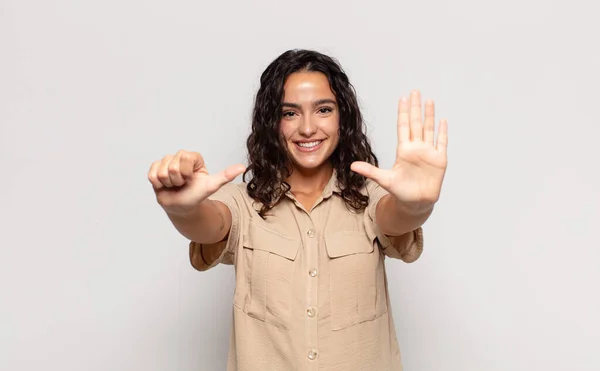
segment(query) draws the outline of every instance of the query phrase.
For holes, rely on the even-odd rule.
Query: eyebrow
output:
[[[337,104],[335,100],[326,98],[328,99],[321,99],[316,101],[312,103],[312,107],[317,106],[324,104],[331,104],[335,105]],[[301,105],[294,103],[287,102],[283,102],[282,105],[284,107],[289,107],[299,109],[301,108]]]

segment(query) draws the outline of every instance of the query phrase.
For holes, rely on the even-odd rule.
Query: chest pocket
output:
[[[252,222],[243,238],[243,262],[243,272],[235,279],[242,279],[241,285],[246,288],[240,293],[236,293],[235,304],[250,316],[257,319],[287,330],[290,316],[293,294],[293,281],[295,266],[295,262],[301,242],[300,240],[285,236],[277,232],[267,229]]]
[[[326,247],[329,258],[330,274],[330,299],[332,330],[340,330],[367,321],[377,318],[387,312],[387,303],[385,289],[385,275],[382,256],[374,238],[368,237],[362,233],[354,231],[336,231],[325,236]]]

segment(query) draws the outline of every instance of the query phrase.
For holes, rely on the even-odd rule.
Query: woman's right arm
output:
[[[185,237],[194,242],[209,244],[221,241],[226,238],[232,224],[232,216],[227,206],[221,202],[207,199],[211,195],[245,171],[245,167],[240,164],[231,166],[219,173],[211,175],[207,170],[201,155],[196,152],[180,151],[173,155],[168,155],[153,163],[148,174],[148,178],[152,185],[158,202],[165,211],[176,229]]]
[[[171,213],[167,212],[167,215],[175,227],[183,236],[192,241],[204,244],[210,244],[219,242],[226,239],[232,223],[232,216],[230,211],[226,205],[219,201],[205,199],[194,209],[187,213]]]

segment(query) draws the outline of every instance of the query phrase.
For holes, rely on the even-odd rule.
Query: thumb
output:
[[[389,178],[386,170],[381,169],[366,162],[360,161],[356,161],[351,164],[351,170],[372,180],[376,182],[383,187],[387,186],[384,184],[387,180]]]
[[[242,164],[237,164],[228,167],[221,172],[215,175],[215,177],[218,182],[220,187],[232,181],[246,170],[246,167]]]

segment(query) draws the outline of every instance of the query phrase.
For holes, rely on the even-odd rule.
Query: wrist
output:
[[[401,214],[406,215],[418,216],[431,213],[434,208],[435,202],[427,202],[423,201],[411,202],[402,201],[394,198],[395,206],[396,211]]]
[[[199,203],[192,205],[179,205],[175,206],[163,207],[163,208],[167,214],[179,218],[187,218],[196,216],[198,214],[202,214],[203,208],[205,208],[210,200],[206,199]]]

